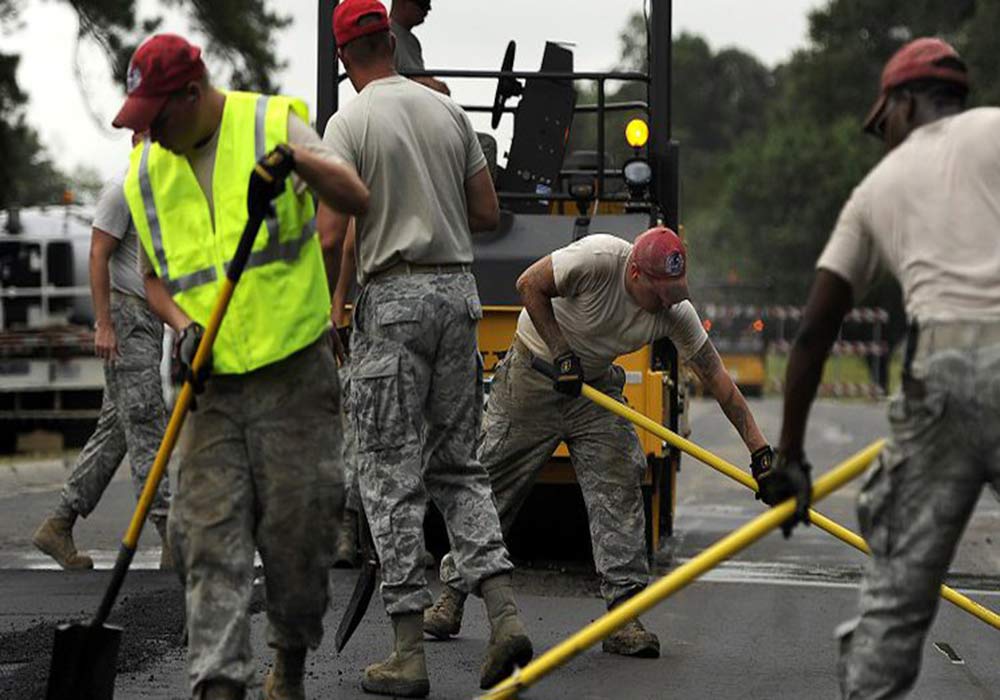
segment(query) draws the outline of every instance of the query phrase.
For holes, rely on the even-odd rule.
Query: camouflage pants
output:
[[[323,635],[322,619],[328,604],[328,572],[343,500],[343,487],[340,457],[339,385],[335,360],[325,337],[284,360],[244,375],[217,375],[210,378],[195,413],[189,415],[177,485],[170,512],[170,534],[176,555],[186,572],[189,677],[193,690],[202,680],[227,679],[244,685],[252,681],[255,666],[251,650],[249,609],[253,585],[255,548],[260,553],[265,573],[268,645],[280,648],[317,648]]]
[[[553,390],[552,381],[532,368],[526,351],[515,348],[503,359],[494,374],[477,452],[489,475],[505,535],[509,531],[539,472],[562,440],[567,444],[588,513],[594,561],[601,580],[601,593],[608,604],[647,585],[648,565],[645,543],[645,520],[640,483],[647,464],[636,432],[629,423],[584,398],[569,398]],[[615,365],[603,379],[591,382],[596,388],[621,401],[625,372]],[[441,561],[441,581],[461,589],[450,553]]]
[[[160,367],[163,324],[151,311],[144,300],[130,295],[113,293],[111,301],[111,315],[121,358],[113,364],[105,363],[105,386],[101,411],[96,428],[78,457],[72,472],[61,492],[61,503],[57,511],[65,515],[70,511],[86,517],[93,511],[124,457],[128,454],[133,486],[137,497],[141,493],[166,428],[166,411],[163,400]],[[168,479],[163,477],[150,510],[150,518],[166,517],[170,499]]]
[[[428,495],[444,515],[460,576],[471,591],[484,579],[511,570],[486,472],[474,455],[482,402],[476,379],[478,363],[476,324],[482,313],[471,273],[386,276],[368,283],[358,301],[352,345],[354,418],[357,430],[359,487],[382,567],[382,598],[389,615],[419,612],[433,602],[425,583],[423,525]]]
[[[339,369],[339,375],[341,391],[341,411],[343,435],[344,436],[342,453],[345,489],[345,510],[358,512],[361,507],[361,500],[358,486],[357,469],[357,437],[351,417],[352,408],[351,395],[351,364],[344,364]]]
[[[982,346],[974,336],[961,346],[941,343],[935,327],[923,329],[912,380],[906,383],[904,393],[893,398],[889,408],[891,440],[875,467],[869,472],[858,502],[859,523],[873,554],[866,568],[860,591],[860,618],[842,625],[838,631],[841,655],[839,671],[843,698],[872,700],[904,697],[917,679],[925,637],[939,605],[939,590],[965,527],[985,484],[1000,484],[1000,344]]]

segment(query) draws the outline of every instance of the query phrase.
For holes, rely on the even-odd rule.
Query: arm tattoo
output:
[[[743,397],[725,368],[713,344],[708,339],[689,362],[705,388],[714,396],[724,413],[748,447],[752,451],[764,443],[763,438]]]

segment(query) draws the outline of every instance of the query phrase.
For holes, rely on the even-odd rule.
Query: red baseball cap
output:
[[[333,34],[338,46],[343,46],[360,37],[390,29],[389,19],[384,4],[378,0],[345,0],[336,6],[333,16]],[[361,25],[361,20],[369,16],[376,16],[376,21]]]
[[[127,98],[112,123],[115,128],[127,128],[137,131],[146,131],[162,109],[170,94],[179,90],[191,81],[200,79],[206,72],[199,47],[192,45],[184,38],[174,34],[156,34],[145,40],[135,51],[130,61],[127,76]]]
[[[968,86],[968,77],[963,64],[961,70],[944,59],[951,59],[961,63],[961,59],[957,51],[948,43],[938,38],[930,37],[922,37],[909,42],[902,47],[889,59],[882,72],[879,97],[864,121],[864,132],[876,133],[875,127],[884,111],[890,91],[910,81],[925,79],[937,79]]]
[[[683,242],[673,230],[663,226],[658,226],[645,231],[635,239],[632,253],[634,262],[645,275],[657,280],[664,280],[685,278],[686,272],[686,252]]]

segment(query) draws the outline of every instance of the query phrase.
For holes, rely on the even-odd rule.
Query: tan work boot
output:
[[[423,624],[424,632],[440,640],[446,640],[458,634],[460,631],[467,594],[448,585],[445,585],[440,595],[433,605],[424,611]]]
[[[366,692],[375,694],[402,697],[423,698],[429,694],[429,683],[423,646],[422,615],[417,613],[392,616],[395,635],[395,644],[393,652],[386,661],[371,665],[365,669],[362,686]]]
[[[480,682],[482,690],[492,687],[510,675],[518,667],[522,667],[530,661],[533,655],[533,647],[519,616],[513,593],[510,574],[501,574],[482,581],[481,592],[486,605],[491,629],[491,636],[485,659],[482,665]]]
[[[33,544],[41,551],[51,557],[63,568],[69,570],[93,569],[93,560],[88,556],[78,553],[72,536],[73,520],[57,516],[53,516],[46,519],[35,532],[32,539]]]
[[[175,567],[173,555],[168,539],[167,518],[157,517],[153,522],[161,540],[161,555],[159,565],[160,571],[173,571]]]
[[[263,700],[306,700],[303,680],[306,649],[276,649],[274,666],[266,677],[263,688]]]
[[[200,684],[193,695],[194,700],[244,700],[245,696],[245,690],[242,686],[229,681],[216,680],[218,681],[205,681]]]
[[[660,653],[660,645],[657,636],[653,633],[645,629],[638,619],[634,619],[602,641],[602,650],[606,653],[642,658],[658,658]]]
[[[358,515],[355,510],[345,509],[343,518],[338,533],[334,556],[333,567],[340,569],[350,569],[359,567],[358,534]]]

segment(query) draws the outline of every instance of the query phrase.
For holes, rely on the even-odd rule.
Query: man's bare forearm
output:
[[[450,88],[442,81],[430,76],[416,76],[411,78],[411,80],[443,94],[450,96]]]
[[[96,323],[100,326],[110,326],[112,322],[110,311],[110,277],[109,260],[107,256],[96,250],[92,245],[89,261],[90,285]]]
[[[830,349],[837,336],[842,320],[853,304],[853,294],[850,285],[837,275],[824,269],[819,269],[802,318],[799,332],[792,347],[786,372],[782,428],[778,450],[793,460],[802,458],[804,450],[804,437],[810,408],[822,377],[823,367]]]
[[[532,265],[518,278],[516,286],[529,317],[555,358],[572,350],[555,317],[552,301],[553,297],[558,295],[550,256],[546,256]]]
[[[355,240],[355,224],[352,218],[342,249],[340,259],[340,270],[332,297],[332,319],[335,325],[339,328],[350,324],[351,319],[346,310],[346,306],[349,300],[350,291],[356,277]]]
[[[561,330],[555,317],[551,299],[542,295],[530,294],[522,296],[523,303],[535,327],[548,347],[554,358],[567,353],[572,349]]]
[[[154,275],[146,275],[144,279],[144,285],[150,309],[164,322],[171,326],[175,331],[180,332],[193,321],[174,301],[162,280]]]
[[[689,363],[707,390],[711,393],[730,422],[734,427],[751,453],[767,444],[743,396],[727,371],[711,341],[706,340],[701,349],[690,359]]]

